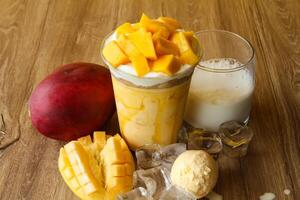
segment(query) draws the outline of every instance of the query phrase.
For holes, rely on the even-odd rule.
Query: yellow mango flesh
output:
[[[129,23],[127,22],[123,24],[118,27],[115,32],[116,32],[117,36],[119,36],[123,34],[126,34],[134,32],[135,31],[134,27]]]
[[[146,58],[138,48],[125,36],[123,35],[121,35],[118,39],[117,41],[120,46],[129,58],[129,59],[132,63],[133,66],[138,76],[142,76],[149,72],[150,70],[148,63]]]
[[[160,57],[157,60],[152,62],[151,66],[151,70],[155,72],[161,72],[166,74],[170,76],[177,72],[180,68],[181,64],[179,60],[173,55],[164,55]]]
[[[103,53],[102,51],[104,57],[112,66],[116,67],[122,64],[125,64],[129,62],[129,59],[118,45],[115,41],[112,41],[106,45],[103,49]]]
[[[172,54],[176,56],[179,56],[180,53],[178,48],[177,45],[170,41],[163,38],[158,38],[155,43],[155,48],[157,55],[161,56],[162,55]]]
[[[193,65],[197,63],[199,59],[197,55],[194,52],[184,32],[177,32],[172,35],[171,40],[174,43],[178,46],[180,53],[180,60],[182,64],[188,64]]]
[[[180,28],[180,25],[178,21],[172,18],[168,17],[159,17],[158,20],[159,21],[163,22],[167,27],[172,34],[176,29]]]
[[[65,145],[60,151],[58,162],[59,170],[64,180],[70,188],[80,199],[89,200],[102,200],[115,199],[116,195],[120,193],[129,191],[132,187],[132,177],[134,169],[134,164],[132,156],[124,140],[118,135],[111,137],[106,141],[105,132],[94,132],[94,141],[88,136],[78,139],[78,141],[72,141]],[[114,159],[123,161],[116,165],[110,161],[112,157],[114,154]]]
[[[154,60],[157,58],[153,43],[152,38],[152,34],[148,32],[143,28],[140,28],[140,29],[128,35],[128,39],[132,42],[147,59]]]
[[[160,31],[164,38],[168,38],[170,34],[170,33],[168,29],[165,24],[159,21],[155,20],[153,20],[148,17],[144,14],[143,14],[140,20],[140,25],[146,29],[147,31],[152,33],[153,34],[159,31]]]

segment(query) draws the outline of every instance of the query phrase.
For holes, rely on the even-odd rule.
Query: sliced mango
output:
[[[159,21],[163,22],[167,27],[170,32],[171,33],[175,32],[176,29],[180,28],[180,25],[178,21],[172,18],[168,17],[159,17],[158,20]]]
[[[129,59],[115,41],[112,41],[106,45],[103,49],[103,53],[102,51],[104,57],[112,66],[116,67],[122,64],[125,64],[129,62]]]
[[[162,55],[172,54],[176,56],[179,56],[180,53],[178,48],[177,45],[170,41],[161,37],[157,39],[155,43],[155,48],[157,55],[161,56]]]
[[[171,40],[174,43],[178,46],[180,53],[180,60],[182,64],[188,64],[193,65],[197,63],[199,59],[197,55],[194,52],[184,32],[177,32],[172,35]]]
[[[132,179],[134,168],[134,164],[132,156],[124,140],[118,135],[109,138],[107,142],[105,141],[105,132],[94,132],[94,143],[89,135],[78,139],[78,141],[71,141],[62,148],[60,149],[60,153],[58,163],[59,170],[64,180],[70,188],[80,199],[87,200],[106,200],[115,199],[116,195],[130,190],[133,186]],[[115,165],[111,160],[112,155],[122,161]],[[103,147],[102,149],[90,148],[92,146]],[[98,154],[98,157],[92,156]]]
[[[170,76],[177,72],[180,68],[181,64],[178,58],[177,58],[173,55],[164,55],[160,57],[157,60],[152,62],[151,66],[151,70],[155,72],[161,72],[166,74]]]
[[[148,63],[146,58],[138,48],[125,36],[123,35],[121,35],[118,39],[117,41],[120,46],[129,58],[138,76],[142,76],[149,72],[150,70]]]
[[[146,29],[148,31],[154,34],[155,33],[159,31],[160,31],[164,38],[168,38],[170,34],[170,33],[166,25],[163,23],[159,21],[150,19],[149,17],[144,14],[142,14],[142,16],[140,20],[140,25]]]
[[[140,23],[135,23],[131,25],[133,26],[132,27],[135,31],[141,28],[141,27]]]
[[[127,22],[123,24],[118,27],[115,32],[116,32],[116,33],[118,37],[123,34],[126,34],[134,32],[135,31],[134,27],[129,23]]]
[[[153,43],[152,38],[152,34],[148,32],[143,28],[140,28],[140,29],[132,33],[128,34],[128,38],[139,50],[147,59],[155,60],[157,58]]]

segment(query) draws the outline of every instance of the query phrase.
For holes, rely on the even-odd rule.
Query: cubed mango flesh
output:
[[[94,149],[87,147],[93,145],[97,145],[96,141],[102,144],[105,139],[105,132],[95,132],[93,142],[90,136],[79,138],[78,141],[71,141],[62,148],[60,149],[60,153],[58,163],[59,170],[64,180],[70,188],[80,199],[89,200],[110,200],[115,199],[118,194],[127,192],[131,190],[133,185],[133,172],[135,168],[133,158],[124,140],[118,135],[110,137],[107,142],[104,142],[103,148],[99,149],[96,149],[96,152],[89,152]],[[112,161],[112,156],[120,160],[117,165]],[[89,155],[98,155],[98,157],[94,157]]]
[[[164,38],[168,38],[170,34],[170,33],[166,25],[163,23],[159,21],[150,19],[149,17],[144,14],[143,14],[140,20],[140,25],[146,29],[147,31],[152,33],[153,34],[159,31],[160,31]]]
[[[182,64],[188,64],[193,65],[197,63],[199,59],[198,57],[193,50],[189,42],[189,41],[184,33],[185,32],[177,32],[172,35],[171,40],[174,43],[178,46],[180,53],[180,60]]]
[[[132,33],[128,34],[128,38],[138,49],[147,59],[154,60],[157,58],[153,43],[152,38],[152,34],[148,32],[143,28],[140,28],[140,29]]]
[[[123,34],[126,34],[134,32],[135,31],[134,27],[129,23],[127,22],[123,24],[118,27],[115,31],[118,37],[119,36]]]
[[[129,62],[129,58],[127,57],[123,51],[119,46],[116,41],[112,41],[109,43],[104,47],[102,52],[104,57],[112,66],[116,67],[122,64],[125,64]]]
[[[180,25],[178,21],[172,18],[168,17],[159,17],[158,20],[159,21],[163,22],[167,27],[171,34],[172,33],[177,29],[180,28]]]
[[[118,39],[117,41],[121,48],[129,58],[130,62],[131,61],[134,68],[138,76],[142,76],[149,72],[150,70],[148,63],[146,58],[138,48],[125,36],[123,35],[121,35]]]
[[[151,63],[151,70],[155,72],[161,72],[166,74],[170,76],[176,73],[180,68],[181,64],[178,58],[173,55],[165,55],[161,56],[156,60]]]
[[[155,43],[155,48],[157,55],[161,56],[162,55],[172,54],[176,56],[179,56],[180,53],[178,48],[177,45],[170,41],[161,37],[157,39]]]

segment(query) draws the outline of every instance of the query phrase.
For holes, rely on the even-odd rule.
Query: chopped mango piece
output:
[[[141,28],[141,27],[140,23],[135,23],[131,25],[133,26],[132,27],[135,31]]]
[[[181,54],[179,58],[180,62],[184,64],[186,64],[195,65],[198,61],[199,63],[199,57],[196,55],[195,54],[191,49],[188,50],[182,53]]]
[[[104,57],[109,63],[115,67],[119,66],[119,65],[128,63],[129,61],[128,57],[126,56],[122,50],[115,41],[112,41],[106,45],[103,49],[103,53],[102,51]]]
[[[148,31],[154,34],[156,32],[160,31],[164,38],[168,38],[170,34],[169,30],[168,29],[165,24],[159,21],[150,19],[149,17],[144,14],[143,14],[140,20],[140,25],[146,29]]]
[[[152,34],[148,32],[143,28],[140,28],[140,29],[128,35],[128,39],[138,48],[141,53],[148,59],[154,60],[157,59],[156,53],[154,47],[152,39]]]
[[[93,134],[94,143],[95,143],[100,147],[98,148],[103,149],[104,146],[106,142],[106,135],[104,131],[95,131]]]
[[[159,17],[158,20],[159,21],[163,22],[167,27],[171,34],[172,33],[177,29],[180,28],[180,25],[178,21],[172,18],[168,17]]]
[[[160,30],[156,32],[152,35],[152,38],[153,42],[156,42],[158,38],[162,38],[167,39],[169,38],[165,36],[169,36],[165,34],[163,30]]]
[[[123,35],[119,37],[117,42],[123,50],[128,56],[138,76],[142,76],[149,72],[150,70],[146,57],[144,56],[132,42]]]
[[[164,55],[160,57],[155,61],[154,60],[151,66],[151,70],[157,72],[161,72],[171,76],[172,75],[177,72],[180,68],[181,64],[179,60],[173,55]]]
[[[134,26],[133,28],[131,24],[127,22],[128,23],[125,23],[121,25],[117,28],[115,32],[116,32],[117,36],[119,36],[123,34],[126,34],[131,33],[135,31]]]
[[[163,38],[158,38],[156,42],[155,43],[155,48],[157,55],[161,56],[162,55],[172,54],[176,56],[179,56],[180,53],[178,48],[177,45],[170,41]]]
[[[177,32],[172,35],[171,40],[173,42],[177,45],[180,51],[180,62],[183,64],[188,64],[192,65],[196,64],[199,60],[198,56],[195,54],[184,32]]]

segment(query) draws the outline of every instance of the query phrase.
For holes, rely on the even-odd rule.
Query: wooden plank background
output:
[[[182,0],[178,1],[166,0],[39,0],[0,0],[0,112],[4,115],[9,137],[15,137],[20,130],[21,136],[19,141],[3,152],[0,161],[0,200],[17,200],[21,199],[36,200],[66,200],[76,199],[64,183],[57,170],[58,151],[62,143],[41,136],[32,127],[29,119],[27,102],[33,88],[56,67],[62,64],[77,61],[100,63],[100,45],[102,38],[120,24],[127,21],[136,22],[143,12],[153,17],[164,15],[178,19],[186,29],[196,30],[209,29],[223,29],[235,32],[249,39],[256,49],[257,61],[256,84],[250,125],[256,133],[247,156],[241,159],[220,159],[221,172],[216,191],[224,196],[224,200],[256,199],[265,192],[274,192],[278,199],[300,199],[300,39],[300,0]],[[292,191],[288,197],[282,191],[287,188]]]

